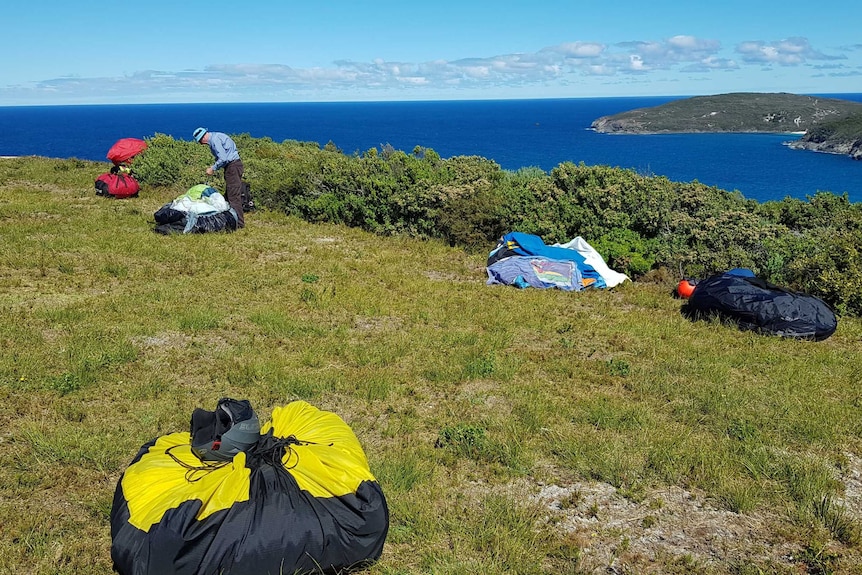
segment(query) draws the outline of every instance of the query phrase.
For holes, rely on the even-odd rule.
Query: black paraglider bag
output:
[[[201,460],[193,450],[189,431],[163,435],[142,447],[117,484],[111,514],[111,553],[114,569],[121,575],[258,575],[266,573],[340,573],[379,559],[388,530],[389,518],[387,503],[355,435],[341,418],[298,400],[274,409],[270,421],[261,427],[257,444],[237,452],[232,459],[216,463]],[[245,422],[236,419],[247,415],[239,405],[235,412],[227,403],[227,409],[192,414],[192,428],[203,437],[211,437],[232,421],[222,440]]]
[[[817,340],[826,339],[837,330],[837,318],[833,310],[822,300],[812,295],[795,292],[752,276],[742,276],[735,273],[721,273],[700,281],[689,299],[683,313],[695,319],[715,316],[735,323],[742,329],[791,338]]]

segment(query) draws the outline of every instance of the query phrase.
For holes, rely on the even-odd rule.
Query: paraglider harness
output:
[[[236,400],[229,398],[221,398],[213,412],[198,408],[194,410],[191,420],[191,447],[196,456],[203,461],[230,461],[238,452],[247,450],[256,444],[260,436],[260,423],[248,400]]]
[[[198,408],[194,410],[191,420],[191,451],[202,461],[200,466],[189,465],[170,452],[175,446],[165,452],[177,463],[187,469],[186,479],[190,482],[198,481],[203,476],[198,473],[211,471],[222,467],[232,461],[235,455],[242,451],[246,453],[248,467],[255,468],[266,465],[285,472],[298,464],[299,457],[290,445],[312,445],[316,442],[299,440],[293,435],[286,437],[276,437],[272,428],[264,435],[260,435],[260,424],[257,416],[248,400],[236,400],[229,398],[221,398],[213,412]]]

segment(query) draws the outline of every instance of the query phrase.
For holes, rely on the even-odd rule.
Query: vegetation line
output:
[[[547,173],[536,167],[507,172],[488,159],[469,155],[444,159],[432,150],[418,147],[409,153],[386,147],[348,156],[332,145],[252,138],[246,134],[236,137],[257,204],[312,222],[339,223],[380,234],[442,239],[449,244],[487,253],[504,232],[518,231],[540,235],[547,244],[564,243],[580,235],[599,251],[611,267],[639,281],[659,281],[671,286],[683,277],[700,278],[736,267],[746,267],[772,283],[820,297],[844,316],[858,316],[862,311],[862,262],[858,248],[862,243],[862,204],[823,190],[805,200],[789,198],[760,204],[739,194],[694,182],[682,183],[617,168],[562,163]],[[144,185],[174,186],[184,190],[201,182],[200,165],[206,165],[205,149],[158,134],[134,167]]]

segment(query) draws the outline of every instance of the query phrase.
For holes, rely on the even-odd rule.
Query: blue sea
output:
[[[116,140],[126,137],[146,138],[159,133],[188,141],[197,126],[233,134],[247,133],[255,137],[268,137],[277,142],[295,140],[325,144],[331,142],[348,154],[388,145],[409,153],[417,146],[431,148],[443,157],[473,155],[493,159],[506,171],[532,166],[548,171],[564,161],[634,169],[643,175],[660,175],[679,182],[697,181],[729,190],[739,190],[745,197],[763,201],[806,197],[820,191],[848,194],[852,202],[862,201],[862,163],[844,156],[789,149],[784,143],[800,137],[792,134],[731,134],[611,135],[595,133],[588,128],[596,118],[632,109],[660,105],[680,97],[605,98],[463,101],[314,103],[175,104],[0,107],[0,156],[32,155],[105,161],[108,149]],[[819,95],[862,102],[862,94],[823,94]]]

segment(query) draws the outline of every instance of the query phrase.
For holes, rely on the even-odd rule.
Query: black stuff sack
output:
[[[820,341],[832,335],[837,328],[837,317],[828,304],[814,296],[789,290],[770,283],[760,278],[736,273],[722,273],[710,277],[698,283],[683,310],[684,314],[694,319],[717,317],[737,324],[739,328],[784,337]]]
[[[253,211],[257,208],[252,197],[250,183],[243,181],[242,184],[241,198],[243,211],[245,213]]]
[[[380,558],[389,527],[389,513],[383,491],[372,473],[357,437],[340,417],[298,400],[275,408],[252,445],[241,436],[233,438],[233,448],[223,461],[205,456],[214,444],[204,431],[208,424],[200,415],[192,420],[191,432],[172,432],[143,445],[117,483],[110,515],[112,564],[119,575],[169,574],[176,575],[236,575],[345,573],[368,565]],[[241,405],[230,406],[230,424],[213,428],[222,434],[220,452],[233,429],[251,419]]]

